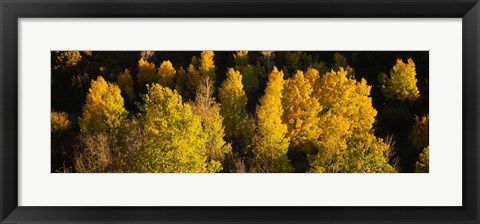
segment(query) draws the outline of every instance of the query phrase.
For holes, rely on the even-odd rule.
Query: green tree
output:
[[[417,84],[415,64],[413,60],[410,57],[405,64],[402,59],[397,59],[396,63],[393,67],[389,74],[381,73],[379,77],[380,86],[383,93],[386,98],[390,100],[409,101],[417,100],[420,96],[420,94],[416,84]]]
[[[285,61],[285,65],[282,70],[282,71],[286,73],[285,75],[286,77],[290,77],[291,76],[297,72],[297,70],[305,70],[312,66],[313,62],[312,56],[309,53],[300,51],[290,51],[286,52],[284,57]]]
[[[142,119],[141,119],[147,141],[146,146],[137,153],[137,165],[139,170],[143,172],[149,172],[170,173],[174,172],[185,173],[201,173],[207,171],[207,158],[205,154],[205,149],[206,137],[202,130],[201,118],[193,114],[189,105],[183,103],[180,95],[176,92],[167,87],[163,87],[157,83],[147,87],[147,93],[145,96],[145,103],[141,109],[143,113]]]
[[[227,73],[227,77],[222,84],[219,90],[218,96],[220,100],[221,105],[220,114],[224,117],[223,124],[225,128],[225,135],[228,141],[232,141],[237,134],[237,132],[239,129],[239,125],[246,119],[247,115],[245,110],[245,106],[247,102],[247,98],[243,89],[242,76],[239,71],[234,70],[233,68],[229,68]]]
[[[339,52],[335,52],[333,56],[333,60],[334,62],[332,68],[332,69],[336,71],[340,70],[340,68],[342,68],[347,71],[347,73],[349,76],[349,78],[353,78],[354,76],[354,69],[349,66],[347,62],[347,58],[340,53]]]
[[[341,53],[337,52],[335,52],[333,56],[333,59],[334,63],[332,67],[333,70],[338,71],[341,67],[345,69],[346,69],[348,65],[347,60]]]
[[[289,172],[294,171],[286,154],[288,150],[289,143],[289,139],[286,135],[288,130],[287,125],[282,123],[281,118],[283,114],[282,101],[282,94],[284,82],[283,77],[283,72],[279,71],[275,66],[269,76],[269,80],[265,90],[265,95],[260,98],[260,105],[257,106],[256,114],[258,119],[258,132],[254,140],[252,169],[257,172],[272,172],[276,173],[283,172]]]
[[[231,151],[231,145],[226,143],[223,138],[224,136],[224,129],[222,125],[223,118],[220,114],[220,106],[213,97],[214,86],[209,76],[208,76],[203,79],[198,87],[196,94],[195,101],[192,105],[192,109],[193,113],[201,117],[203,130],[206,135],[206,140],[205,147],[206,153],[209,163],[209,168],[213,171],[220,171],[226,155]]]
[[[238,51],[233,55],[236,66],[235,65],[236,70],[239,70],[242,75],[242,82],[246,93],[248,94],[249,98],[251,98],[252,93],[256,92],[258,90],[259,84],[259,78],[256,72],[256,71],[255,67],[248,63],[249,62],[248,51]]]
[[[91,80],[91,86],[87,95],[85,103],[83,107],[82,117],[79,118],[80,130],[82,134],[97,134],[105,132],[106,133],[116,133],[128,114],[124,107],[124,101],[121,95],[120,89],[117,85],[107,82],[100,76],[95,80]]]

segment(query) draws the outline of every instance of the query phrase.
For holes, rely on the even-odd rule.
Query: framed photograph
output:
[[[313,0],[231,1],[177,0],[118,1],[58,0],[13,1],[0,0],[1,21],[0,130],[0,223],[374,223],[479,223],[480,199],[478,138],[480,10],[479,0],[351,1]]]

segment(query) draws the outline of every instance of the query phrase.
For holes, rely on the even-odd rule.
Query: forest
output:
[[[56,173],[429,173],[429,51],[117,51],[51,51],[51,172]]]

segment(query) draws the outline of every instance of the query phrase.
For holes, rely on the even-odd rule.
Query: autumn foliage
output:
[[[405,129],[400,132],[380,115],[391,114],[391,108],[405,108],[424,103],[421,95],[426,88],[419,88],[418,71],[413,59],[409,57],[406,64],[399,58],[375,67],[376,71],[391,70],[388,74],[379,72],[366,77],[363,67],[352,68],[350,62],[359,65],[360,56],[350,53],[330,52],[327,62],[320,60],[321,53],[303,52],[247,51],[225,52],[156,52],[152,51],[119,53],[68,51],[52,52],[52,86],[71,85],[67,90],[55,89],[55,93],[64,91],[72,100],[63,100],[59,95],[52,95],[51,129],[52,137],[52,170],[56,172],[75,172],[92,173],[115,172],[190,173],[237,172],[276,173],[306,172],[317,173],[387,173],[399,171],[405,150],[411,153],[413,162],[408,169],[417,172],[429,172],[429,110],[417,112],[410,117]],[[390,62],[397,62],[390,70]]]

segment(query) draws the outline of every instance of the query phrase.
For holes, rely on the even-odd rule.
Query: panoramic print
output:
[[[209,51],[51,51],[51,173],[429,173],[429,51]]]

